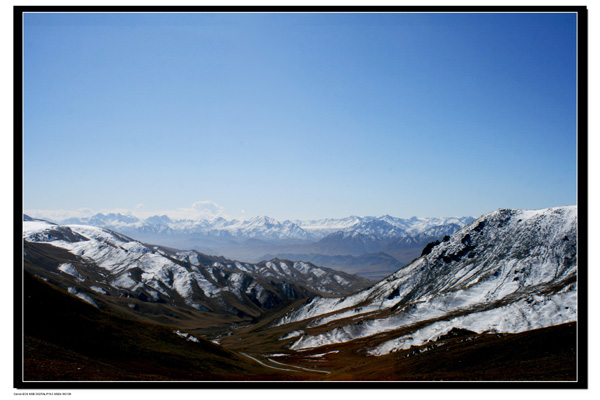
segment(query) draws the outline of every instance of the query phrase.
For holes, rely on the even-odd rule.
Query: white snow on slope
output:
[[[304,285],[312,290],[320,290],[325,293],[338,294],[344,290],[344,284],[349,286],[356,284],[332,271],[319,268],[308,263],[270,262],[263,264],[251,264],[234,261],[226,265],[214,261],[212,267],[201,266],[201,257],[207,257],[193,251],[175,251],[157,246],[149,246],[118,233],[94,226],[73,225],[61,226],[39,221],[24,221],[24,239],[31,242],[42,242],[64,249],[81,258],[81,264],[97,265],[105,271],[106,283],[121,292],[126,291],[135,296],[144,295],[157,301],[168,299],[175,303],[181,296],[187,305],[196,309],[207,309],[198,303],[203,296],[215,299],[226,308],[223,292],[231,292],[240,300],[270,308],[279,303],[275,298],[282,295],[293,297],[298,296],[297,292],[292,285]],[[263,279],[265,283],[276,279],[283,293],[278,294],[255,281]],[[61,265],[61,271],[80,279],[84,279],[73,265]],[[322,283],[334,279],[340,286],[325,287]]]
[[[23,232],[25,237],[28,234],[43,231],[49,229],[55,228],[57,225],[50,223],[46,221],[34,220],[36,221],[23,221]]]
[[[467,329],[477,333],[492,332],[516,333],[577,321],[577,296],[575,292],[571,291],[553,296],[535,296],[531,299],[526,299],[484,312],[475,313],[445,321],[439,321],[415,331],[410,334],[384,343],[369,351],[370,355],[380,356],[396,351],[422,345],[437,338],[442,335],[447,333],[453,328]]]
[[[134,290],[142,285],[147,285],[161,291],[159,282],[166,283],[168,287],[173,288],[192,306],[191,291],[192,280],[199,285],[207,296],[215,296],[220,290],[217,286],[204,278],[201,274],[190,272],[184,267],[172,261],[142,244],[118,234],[95,227],[75,225],[71,225],[65,228],[88,239],[75,242],[63,240],[52,240],[48,238],[50,244],[92,261],[102,268],[113,273],[115,277],[111,283],[116,287],[130,290]],[[41,224],[36,221],[24,221],[24,237],[31,239],[41,232],[51,235],[52,229],[56,229],[57,225]],[[133,268],[138,268],[142,271],[141,282],[136,282],[129,271]],[[64,266],[62,272],[73,274],[76,270],[72,267]]]

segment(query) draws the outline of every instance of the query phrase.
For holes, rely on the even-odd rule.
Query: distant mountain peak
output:
[[[163,215],[159,216],[157,214],[157,216],[153,216],[146,219],[144,221],[145,225],[146,224],[167,225],[172,223],[173,222],[167,215]]]
[[[407,262],[411,259],[410,255],[422,251],[416,247],[458,230],[473,218],[417,218],[407,219],[397,218],[387,214],[381,217],[361,217],[354,215],[343,218],[328,218],[319,220],[303,221],[280,220],[264,215],[242,220],[228,219],[222,216],[209,219],[192,220],[188,219],[172,219],[166,215],[155,215],[142,220],[130,215],[115,213],[104,214],[98,213],[90,218],[76,219],[74,218],[58,222],[63,225],[89,225],[103,227],[147,242],[160,243],[177,247],[183,244],[190,248],[199,248],[211,253],[256,260],[268,253],[304,253],[309,252],[330,255],[351,255],[356,256],[367,253],[385,251],[395,257],[401,251],[410,248],[409,253],[403,253]],[[313,246],[311,248],[293,248],[289,246]],[[277,246],[287,246],[278,250]]]

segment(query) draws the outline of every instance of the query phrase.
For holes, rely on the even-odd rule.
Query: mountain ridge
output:
[[[228,219],[221,217],[196,220],[174,220],[164,215],[157,215],[142,220],[134,216],[113,213],[96,215],[83,219],[68,219],[57,223],[66,224],[93,225],[119,232],[147,243],[159,243],[166,246],[194,249],[204,253],[220,255],[233,259],[241,259],[251,262],[260,262],[268,253],[276,256],[299,254],[292,260],[310,262],[318,259],[332,261],[322,266],[359,274],[367,279],[381,279],[418,256],[425,245],[457,230],[471,221],[472,217],[399,218],[386,215],[379,217],[365,217],[353,216],[342,218],[329,218],[314,220],[286,220],[282,222],[267,216],[258,216],[244,220]],[[359,257],[382,252],[394,258],[399,262],[382,264],[374,259],[363,258],[367,263],[359,262],[353,263],[346,259],[343,263],[335,262],[336,258],[348,256]],[[305,254],[315,254],[317,257],[301,258]]]
[[[448,331],[453,327],[479,331],[494,329],[501,331],[514,332],[574,321],[577,315],[577,247],[577,210],[575,206],[536,210],[498,210],[484,215],[433,248],[429,254],[424,255],[380,282],[356,294],[336,299],[315,298],[280,319],[278,325],[306,321],[303,334],[290,345],[295,350],[344,342],[404,327],[405,333],[399,338],[370,350],[375,355],[386,354],[397,349],[421,344]],[[524,309],[531,313],[522,315]]]
[[[435,227],[451,224],[462,226],[473,220],[473,217],[463,217],[399,218],[386,215],[379,217],[362,217],[354,216],[336,219],[330,218],[315,220],[288,220],[280,221],[267,216],[259,216],[242,220],[219,217],[211,219],[172,219],[165,215],[156,215],[143,219],[130,215],[126,215],[119,213],[98,213],[88,218],[69,218],[52,222],[63,225],[91,225],[131,233],[138,229],[157,227],[168,227],[170,232],[201,234],[208,236],[226,236],[234,238],[302,239],[319,240],[332,233],[340,231],[347,232],[357,232],[365,235],[369,235],[379,239],[384,238],[413,236]],[[52,221],[52,219],[42,217],[41,219]]]
[[[254,318],[274,308],[314,295],[337,295],[346,294],[366,286],[371,282],[362,278],[309,263],[283,260],[272,260],[254,264],[236,261],[219,256],[210,256],[194,250],[180,250],[163,246],[145,244],[120,233],[101,228],[82,225],[57,225],[25,216],[23,224],[24,254],[26,268],[46,279],[52,281],[93,305],[113,306],[117,304],[151,313],[164,305],[208,313],[229,314]]]

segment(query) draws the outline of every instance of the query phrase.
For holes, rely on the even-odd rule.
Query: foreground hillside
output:
[[[137,381],[170,380],[213,380],[280,379],[280,375],[241,355],[227,350],[204,339],[189,336],[185,339],[180,331],[166,326],[138,322],[101,311],[79,299],[48,284],[26,273],[24,279],[25,302],[24,309],[24,381],[31,381],[98,381],[131,380]],[[293,374],[286,378],[294,380]]]
[[[50,381],[245,381],[314,381],[327,380],[350,381],[432,381],[436,380],[567,381],[577,379],[574,323],[511,335],[463,333],[441,339],[435,343],[380,357],[367,356],[362,349],[363,343],[357,342],[351,345],[287,354],[259,354],[251,338],[244,343],[254,352],[234,351],[167,326],[138,322],[101,311],[80,299],[25,273],[24,279],[25,301],[24,306],[23,371],[23,382]]]

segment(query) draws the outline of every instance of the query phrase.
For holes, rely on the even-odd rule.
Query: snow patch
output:
[[[301,336],[305,332],[302,330],[297,330],[283,336],[278,339],[280,340],[284,340]]]
[[[174,330],[173,332],[179,336],[186,339],[188,341],[199,343],[200,342],[199,339],[193,336],[188,333],[182,332],[178,330]]]
[[[108,292],[102,288],[97,286],[91,286],[90,289],[100,294],[107,295],[108,295]]]
[[[59,270],[64,273],[72,276],[76,278],[81,281],[85,279],[71,263],[64,263],[59,265],[58,270]]]
[[[72,294],[86,302],[97,308],[99,308],[97,304],[94,300],[93,298],[86,294],[79,292],[77,288],[72,287],[68,287],[68,292]]]

